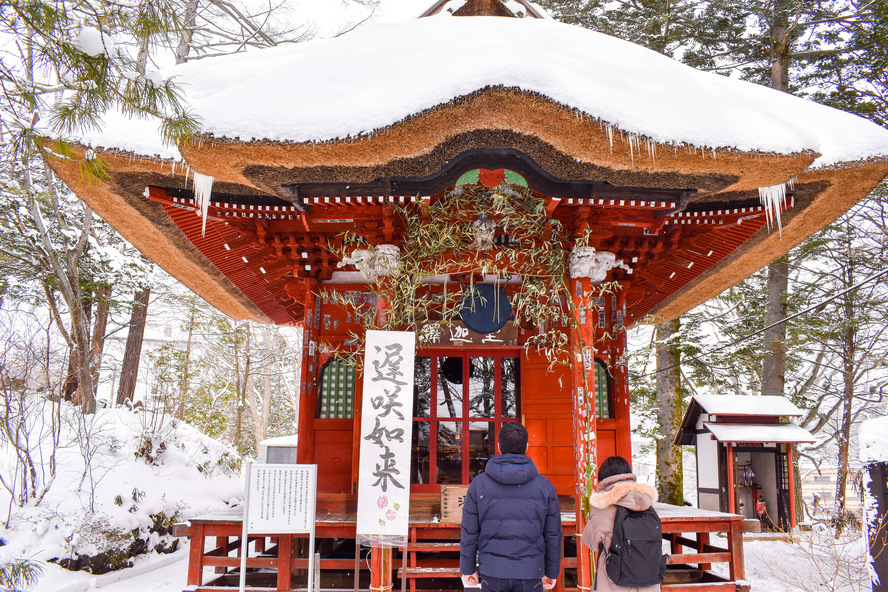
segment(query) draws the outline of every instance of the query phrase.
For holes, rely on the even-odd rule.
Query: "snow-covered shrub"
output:
[[[145,432],[140,412],[123,408],[99,409],[86,427],[75,420],[80,409],[63,401],[60,411],[62,416],[55,485],[39,506],[14,507],[7,526],[0,526],[0,536],[7,544],[0,547],[0,563],[26,557],[41,561],[53,560],[73,569],[87,569],[94,573],[127,565],[133,555],[149,552],[168,552],[176,548],[178,540],[171,536],[171,525],[206,513],[224,511],[239,500],[243,491],[237,455],[228,447],[202,434],[184,422],[164,418],[162,433],[155,434],[152,464],[138,456]],[[0,463],[12,462],[9,448],[0,450]],[[8,505],[10,495],[0,489],[0,508]],[[84,445],[78,442],[85,428],[90,442],[83,454]],[[161,443],[163,454],[155,454]]]
[[[39,504],[53,484],[56,473],[56,452],[59,444],[60,424],[58,393],[53,396],[54,388],[50,378],[52,370],[45,352],[48,348],[25,317],[20,318],[2,313],[0,339],[0,482],[11,498],[14,505]]]
[[[791,559],[785,555],[766,557],[761,557],[771,577],[784,583],[791,589],[800,589],[806,592],[850,592],[868,592],[871,588],[869,573],[867,569],[868,551],[865,539],[860,534],[846,531],[838,532],[823,524],[824,528],[810,531],[802,531],[793,535],[794,544],[792,548],[797,558]]]

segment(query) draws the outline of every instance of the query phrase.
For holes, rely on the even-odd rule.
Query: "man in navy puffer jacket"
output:
[[[509,422],[502,425],[498,440],[501,454],[490,459],[483,473],[475,477],[469,487],[463,507],[460,552],[460,570],[466,587],[481,585],[483,592],[531,592],[554,588],[560,570],[562,535],[560,508],[554,487],[548,479],[539,474],[532,460],[525,455],[528,439],[527,431],[519,422]]]

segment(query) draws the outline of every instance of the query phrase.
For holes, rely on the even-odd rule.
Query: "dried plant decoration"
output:
[[[395,214],[404,231],[398,268],[391,274],[368,283],[376,302],[386,302],[384,314],[377,314],[376,308],[333,291],[324,292],[324,298],[349,310],[365,329],[399,330],[423,328],[417,335],[419,345],[429,344],[428,334],[446,329],[459,319],[459,311],[464,297],[475,297],[475,277],[494,276],[497,284],[505,285],[509,279],[520,279],[511,294],[515,323],[534,333],[523,345],[542,352],[551,363],[567,362],[570,328],[576,324],[575,304],[568,285],[568,256],[574,244],[588,244],[588,232],[577,238],[570,237],[559,221],[547,217],[544,200],[534,197],[530,190],[512,185],[501,185],[492,189],[477,185],[462,185],[432,203],[420,201],[395,205]],[[356,261],[356,253],[369,250],[366,237],[347,232],[334,255],[344,262]],[[580,302],[592,312],[601,295],[614,292],[616,284],[603,283],[594,287],[593,293],[584,294]],[[351,333],[348,348],[340,348],[345,355],[360,349],[364,336]],[[441,289],[433,288],[427,280],[436,276],[451,278]],[[483,244],[491,248],[479,248],[479,220],[483,222]],[[465,278],[461,284],[455,278]]]

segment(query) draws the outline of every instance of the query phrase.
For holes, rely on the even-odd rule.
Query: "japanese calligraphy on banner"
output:
[[[461,321],[452,321],[445,327],[433,324],[422,325],[418,330],[419,334],[431,345],[486,345],[505,346],[518,344],[518,325],[510,321],[501,329],[493,333],[481,334],[471,330]]]
[[[248,532],[264,533],[313,533],[316,509],[317,465],[305,465],[255,464],[250,467],[248,487]]]
[[[358,493],[357,539],[361,544],[385,547],[406,545],[408,529],[414,381],[415,334],[410,332],[374,331],[366,331]]]

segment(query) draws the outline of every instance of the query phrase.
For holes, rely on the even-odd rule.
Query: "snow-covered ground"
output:
[[[135,558],[133,567],[98,576],[82,571],[73,573],[46,561],[53,557],[69,557],[76,553],[95,552],[103,547],[93,532],[96,526],[128,533],[137,527],[152,545],[169,539],[146,533],[152,515],[163,512],[180,520],[229,507],[241,496],[242,480],[228,448],[182,423],[173,424],[167,416],[160,419],[119,408],[99,411],[86,426],[75,421],[78,415],[70,406],[62,405],[56,480],[39,506],[12,510],[9,528],[0,528],[0,562],[24,558],[43,562],[43,575],[32,592],[180,592],[186,588],[188,541],[182,540],[177,551],[170,554],[149,553]],[[779,540],[746,540],[745,547],[747,578],[755,592],[784,592],[824,590],[851,592],[869,589],[863,541],[859,536],[836,543],[830,531],[801,535],[795,543]],[[76,440],[87,429],[96,461],[92,481],[84,476],[83,450]],[[4,475],[10,475],[11,448],[0,445],[0,463]],[[159,440],[151,447],[146,446],[146,434],[162,434],[167,445],[158,453]],[[647,479],[643,459],[636,459],[641,478]],[[8,494],[2,493],[0,508],[10,508]]]
[[[787,592],[825,590],[840,592],[869,591],[869,582],[867,572],[856,568],[859,564],[848,562],[844,564],[845,572],[833,586],[827,579],[836,575],[831,566],[838,565],[825,556],[811,551],[806,539],[794,545],[783,541],[767,541],[749,540],[745,542],[747,580],[754,592]],[[134,568],[100,576],[92,576],[84,572],[71,573],[53,565],[46,566],[44,576],[33,592],[85,592],[98,589],[103,592],[181,592],[185,590],[188,550],[187,545],[172,555],[153,555],[136,560]],[[826,532],[814,539],[828,545],[831,538]],[[850,549],[842,547],[843,552],[858,552],[860,548]],[[726,544],[723,540],[714,539],[715,544]]]

